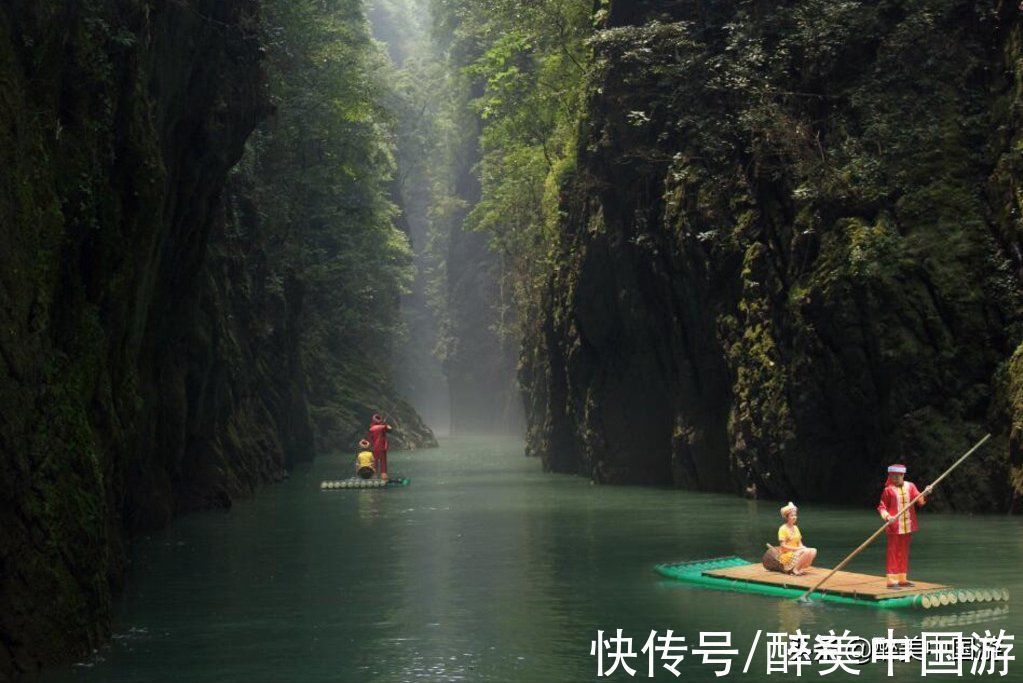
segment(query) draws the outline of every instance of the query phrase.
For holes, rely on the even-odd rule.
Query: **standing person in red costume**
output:
[[[387,467],[387,460],[388,444],[387,433],[393,429],[380,414],[374,414],[371,419],[371,425],[368,432],[368,439],[372,446],[372,450],[377,463],[377,469],[380,474],[380,478],[384,480],[388,480]]]
[[[927,486],[923,492],[924,496],[901,515],[897,514],[921,493],[914,484],[904,480],[907,469],[903,464],[894,464],[888,467],[888,477],[877,509],[882,517],[888,524],[886,531],[887,543],[886,565],[887,587],[894,590],[915,585],[908,580],[909,552],[912,534],[918,530],[916,507],[926,504],[926,497],[932,493],[932,486]]]

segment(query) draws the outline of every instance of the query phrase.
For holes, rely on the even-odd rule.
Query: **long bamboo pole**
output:
[[[845,566],[856,556],[886,530],[892,519],[897,519],[908,510],[912,508],[925,493],[921,492],[895,515],[888,520],[875,532],[824,577],[797,599],[804,602],[811,594]],[[990,432],[957,460],[943,473],[929,485],[932,490],[955,469],[986,442],[991,438]]]

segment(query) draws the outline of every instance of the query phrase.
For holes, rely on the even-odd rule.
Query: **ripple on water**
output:
[[[778,530],[777,505],[722,496],[640,488],[591,486],[579,478],[543,475],[537,461],[521,457],[521,443],[511,439],[447,439],[441,449],[393,458],[416,482],[410,487],[349,496],[322,496],[306,482],[339,478],[349,465],[347,456],[321,458],[304,473],[224,512],[192,514],[134,545],[127,589],[117,616],[119,623],[140,625],[119,630],[111,645],[73,667],[47,673],[43,683],[155,681],[216,681],[548,681],[593,679],[595,671],[588,645],[598,631],[620,628],[642,641],[652,629],[672,629],[694,643],[700,631],[731,630],[737,643],[749,645],[756,630],[814,633],[848,630],[861,636],[881,635],[889,628],[916,634],[927,628],[1000,628],[1023,635],[1023,613],[1013,604],[980,615],[881,611],[815,603],[812,607],[764,597],[701,590],[665,581],[651,570],[657,562],[731,555],[756,558]],[[1005,587],[1023,597],[1023,519],[1000,517],[958,517],[924,513],[913,549],[913,573],[925,580]],[[819,548],[821,564],[834,564],[876,527],[874,511],[805,505],[799,523],[808,543]],[[850,570],[877,573],[883,567],[883,540],[855,560]],[[717,681],[711,670],[682,668],[687,681]]]

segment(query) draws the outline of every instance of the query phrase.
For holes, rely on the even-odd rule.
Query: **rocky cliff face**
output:
[[[1001,63],[993,90],[997,95],[993,102],[995,115],[1003,124],[994,132],[992,147],[1000,152],[989,180],[989,198],[997,239],[1009,256],[1011,267],[1017,279],[1023,282],[1023,22],[1006,18],[1000,25]],[[1009,418],[1009,457],[1012,469],[1012,484],[1016,492],[1015,505],[1018,512],[1023,488],[1023,346],[1017,348],[1000,381],[1002,402],[998,407],[998,413]],[[1011,13],[1011,2],[1001,8],[1003,14]]]
[[[205,343],[242,344],[223,318],[223,274],[203,264],[208,237],[224,226],[220,202],[225,178],[263,109],[256,2],[239,1],[182,3],[10,2],[0,12],[0,56],[3,188],[0,197],[0,270],[3,280],[0,444],[4,455],[0,471],[3,581],[0,585],[0,672],[33,670],[40,662],[79,654],[104,636],[110,608],[110,591],[123,572],[124,531],[162,524],[177,510],[218,502],[283,473],[284,457],[278,444],[249,448],[274,430],[259,419],[266,408],[248,387],[225,388],[232,370]]]
[[[317,422],[311,414],[310,357],[304,353],[308,294],[301,279],[280,266],[278,244],[271,244],[242,174],[227,182],[249,136],[269,108],[258,0],[190,0],[186,2],[13,0],[0,9],[0,404],[0,678],[85,653],[107,636],[112,596],[124,573],[124,545],[132,533],[162,525],[178,512],[227,504],[264,483],[282,478],[291,464],[312,456],[316,437],[365,428],[373,394],[359,394],[343,416],[335,412]],[[433,439],[408,406],[411,445]],[[329,391],[346,393],[336,382]]]
[[[1020,340],[1019,179],[1019,10],[1009,3],[981,7],[953,0],[875,3],[767,3],[611,2],[603,16],[609,27],[593,40],[594,69],[574,170],[562,189],[564,244],[526,342],[521,380],[527,391],[530,449],[555,471],[577,472],[606,482],[647,482],[771,497],[868,503],[875,496],[888,461],[906,460],[915,481],[926,482],[990,428],[998,432],[994,444],[966,464],[938,501],[955,509],[1004,510],[1019,496],[1019,446],[1007,457],[1006,415],[1019,415],[1019,362],[1006,364]],[[1011,443],[1021,440],[1018,416]],[[998,397],[1015,396],[1015,410]]]

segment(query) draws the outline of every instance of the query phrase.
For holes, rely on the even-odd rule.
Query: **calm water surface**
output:
[[[663,580],[650,569],[657,562],[734,555],[757,558],[780,524],[776,504],[714,495],[628,487],[596,487],[579,478],[542,474],[538,462],[521,457],[521,443],[515,439],[461,438],[444,440],[440,449],[392,455],[392,469],[414,478],[408,489],[319,491],[320,480],[349,476],[349,456],[326,457],[229,511],[192,514],[134,545],[128,586],[119,604],[113,642],[89,660],[48,674],[44,681],[148,682],[153,681],[587,681],[596,679],[596,660],[588,654],[597,630],[624,629],[638,651],[651,630],[673,629],[695,647],[700,631],[730,631],[739,650],[729,681],[791,680],[792,676],[766,675],[762,644],[746,675],[740,673],[755,631],[851,632],[858,635],[917,634],[924,630],[1004,630],[1023,637],[1023,606],[975,614],[963,610],[902,612],[828,606],[808,607],[773,598],[700,590]],[[1023,519],[924,514],[912,554],[915,577],[936,582],[1007,587],[1017,600],[1023,597]],[[806,543],[820,548],[819,563],[833,564],[878,526],[873,511],[804,506],[800,521]],[[810,680],[919,680],[919,665],[900,667],[890,679],[881,665],[868,665],[860,677],[803,673]],[[681,664],[682,681],[716,681],[714,670],[691,655]],[[852,571],[883,572],[883,540],[852,563]],[[1023,680],[1022,658],[1010,667],[1008,680]],[[641,663],[636,679],[616,675],[609,680],[649,680]],[[662,669],[655,680],[676,680]]]

